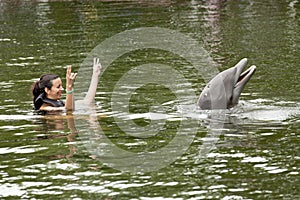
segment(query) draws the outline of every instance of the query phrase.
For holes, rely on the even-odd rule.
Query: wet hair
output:
[[[59,78],[59,76],[55,74],[45,74],[41,76],[39,80],[34,83],[32,88],[33,100],[35,110],[37,110],[41,107],[43,102],[39,101],[36,100],[39,98],[44,98],[46,97],[45,88],[51,89],[53,85],[52,80]]]

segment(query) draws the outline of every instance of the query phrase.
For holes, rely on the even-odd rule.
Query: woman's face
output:
[[[57,79],[52,80],[52,86],[50,90],[47,88],[45,88],[46,94],[47,94],[47,98],[55,100],[57,100],[61,99],[62,93],[64,90],[64,88],[62,86],[62,82],[60,78],[55,78]]]

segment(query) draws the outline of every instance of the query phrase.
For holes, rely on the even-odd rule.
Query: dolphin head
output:
[[[244,69],[247,63],[247,59],[245,58],[238,63],[233,67],[226,70],[220,73],[211,80],[205,87],[200,95],[197,103],[200,108],[204,110],[219,109],[228,109],[233,107],[238,104],[239,98],[242,91],[247,83],[255,72],[256,68],[253,64],[250,68],[243,72]]]

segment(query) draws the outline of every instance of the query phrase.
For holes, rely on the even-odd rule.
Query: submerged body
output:
[[[202,110],[223,109],[228,109],[233,107],[238,104],[239,98],[242,91],[247,83],[255,72],[256,68],[254,65],[244,72],[243,71],[247,63],[247,59],[245,58],[238,63],[233,67],[226,70],[220,73],[209,82],[203,90],[199,97],[197,104]]]

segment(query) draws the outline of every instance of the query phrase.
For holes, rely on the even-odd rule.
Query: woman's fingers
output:
[[[94,58],[93,59],[93,64],[94,66],[99,65],[99,63],[100,59],[96,57]]]
[[[99,65],[99,58],[96,58],[96,56],[93,60],[93,66]]]
[[[66,75],[69,75],[70,74],[71,66],[67,66]]]
[[[71,73],[70,75],[70,79],[73,79],[74,80],[77,74],[78,73]]]
[[[72,67],[70,64],[68,67],[67,65],[67,69],[66,76],[67,80],[70,79],[70,80],[74,80],[77,74],[78,73],[72,73]]]
[[[101,71],[102,65],[101,67],[100,59],[96,57],[92,59],[94,60],[93,67],[93,74],[97,75],[98,77]]]
[[[67,78],[71,79],[69,80],[74,80],[77,74],[78,73],[70,73]]]

